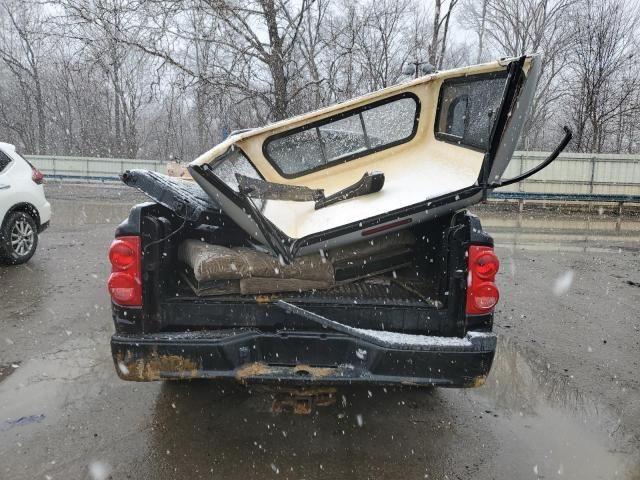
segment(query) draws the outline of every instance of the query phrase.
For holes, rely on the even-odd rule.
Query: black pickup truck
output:
[[[435,74],[316,112],[234,135],[190,164],[191,182],[146,171],[125,172],[123,182],[146,193],[153,201],[135,206],[118,229],[108,255],[113,269],[108,283],[116,332],[110,341],[116,369],[121,379],[137,381],[204,378],[298,386],[369,383],[468,387],[482,385],[490,369],[496,346],[496,335],[492,332],[493,312],[500,296],[495,280],[500,265],[490,237],[466,207],[483,200],[492,189],[519,181],[547,166],[569,142],[570,132],[546,161],[513,179],[501,180],[519,138],[539,73],[539,59],[527,56]],[[193,275],[198,273],[183,251],[194,246],[214,251],[219,258],[245,251],[260,264],[281,261],[283,271],[302,258],[331,259],[330,277],[322,282],[283,278],[277,263],[273,275],[257,274],[251,264],[241,279],[233,262],[225,265],[227,278],[214,268],[210,284],[194,285]],[[373,254],[368,247],[385,238],[387,249]],[[400,233],[413,241],[400,244]]]
[[[412,267],[381,275],[379,283],[365,279],[327,290],[271,295],[198,297],[177,274],[177,246],[188,238],[228,244],[243,244],[249,238],[220,212],[203,210],[200,215],[209,218],[206,226],[190,220],[187,225],[171,210],[158,203],[146,203],[134,206],[127,220],[118,227],[109,254],[115,272],[110,283],[115,331],[111,341],[113,356],[120,378],[139,381],[194,378],[235,378],[239,380],[302,384],[320,381],[324,384],[348,383],[417,384],[461,387],[481,385],[491,366],[497,339],[492,331],[493,310],[499,298],[495,278],[499,265],[490,236],[481,229],[480,219],[464,210],[418,226],[414,233],[420,241],[414,248]],[[306,311],[355,329],[355,333],[307,318]],[[408,288],[392,280],[416,276],[422,288]],[[176,196],[162,203],[182,202]],[[478,287],[468,288],[469,278]],[[182,192],[182,201],[190,197]]]

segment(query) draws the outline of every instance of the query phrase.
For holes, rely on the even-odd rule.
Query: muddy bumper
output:
[[[203,378],[214,379],[235,379],[244,383],[276,383],[280,385],[331,385],[363,383],[385,385],[401,384],[455,387],[474,387],[482,384],[491,366],[496,346],[496,335],[492,333],[471,332],[463,339],[447,339],[440,337],[429,337],[418,345],[411,345],[404,349],[382,347],[350,336],[329,332],[266,332],[255,330],[224,330],[140,335],[116,334],[111,339],[112,353],[117,373],[123,380],[142,381]]]

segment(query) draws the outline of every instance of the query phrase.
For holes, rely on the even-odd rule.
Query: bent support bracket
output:
[[[366,172],[360,180],[354,184],[346,188],[327,197],[317,200],[315,204],[315,209],[317,210],[342,201],[353,198],[378,192],[383,188],[385,181],[384,173],[376,171],[371,172]]]
[[[248,196],[265,200],[284,200],[301,202],[306,201],[317,201],[325,198],[323,189],[312,189],[304,186],[290,185],[268,182],[261,179],[249,177],[238,173],[234,173],[238,182],[240,193]]]
[[[493,189],[510,185],[521,181],[537,173],[545,168],[555,160],[568,144],[572,138],[572,132],[570,128],[566,126],[564,126],[565,135],[563,139],[553,152],[541,163],[537,166],[513,178],[505,180],[492,184],[488,185],[488,188]]]

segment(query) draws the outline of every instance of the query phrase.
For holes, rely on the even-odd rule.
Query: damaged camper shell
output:
[[[512,156],[532,100],[539,73],[539,58],[522,57],[433,74],[314,112],[232,136],[191,163],[189,169],[192,176],[231,219],[251,236],[287,260],[302,254],[348,244],[358,240],[409,227],[481,201],[500,179]]]
[[[116,370],[122,379],[139,381],[192,378],[234,378],[239,381],[302,385],[357,383],[436,385],[460,387],[481,385],[490,368],[497,340],[491,326],[498,295],[495,278],[499,265],[490,236],[483,231],[479,219],[463,209],[484,199],[491,189],[518,181],[548,165],[570,140],[570,131],[549,159],[515,179],[502,179],[523,127],[539,74],[539,59],[531,55],[433,74],[318,111],[233,135],[188,165],[193,182],[139,169],[125,173],[123,182],[146,193],[153,201],[135,206],[118,229],[109,254],[113,272],[109,280],[115,328],[111,343]]]

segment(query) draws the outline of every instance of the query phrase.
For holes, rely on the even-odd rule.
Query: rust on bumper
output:
[[[173,378],[182,379],[194,378],[198,377],[198,373],[201,369],[201,365],[192,359],[183,357],[176,355],[160,355],[154,353],[147,357],[134,359],[133,355],[125,353],[124,355],[120,354],[115,357],[117,371],[120,378],[124,380],[137,381],[152,381],[164,378],[163,373],[171,373]]]
[[[240,382],[244,382],[248,379],[256,377],[267,376],[291,375],[315,379],[330,376],[338,372],[340,368],[322,367],[314,367],[303,364],[292,366],[274,366],[259,362],[255,362],[238,367],[235,371],[235,378]]]

